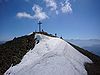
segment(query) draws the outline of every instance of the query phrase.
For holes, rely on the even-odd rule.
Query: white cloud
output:
[[[35,17],[33,18],[40,21],[48,18],[48,17],[45,12],[43,12],[41,7],[38,5],[34,5],[32,8],[32,9],[34,12],[35,13],[33,17]]]
[[[46,2],[46,6],[51,8],[49,9],[51,10],[56,10],[57,8],[57,2],[56,4],[55,0],[43,0]]]
[[[71,5],[69,1],[67,0],[65,3],[61,3],[61,7],[62,5],[61,9],[62,13],[71,13],[72,11]]]
[[[32,18],[34,17],[29,14],[25,12],[19,12],[18,14],[17,12],[17,17],[22,18],[23,18],[34,19]]]
[[[41,7],[37,5],[34,5],[32,8],[33,12],[34,10],[34,15],[29,14],[25,12],[21,12],[17,13],[17,17],[22,18],[34,19],[40,21],[48,18],[48,17],[45,12],[43,12]]]
[[[32,8],[32,9],[34,13],[34,15],[29,14],[25,12],[21,12],[17,13],[17,17],[21,18],[25,18],[37,20],[39,21],[49,18],[47,14],[45,14],[47,13],[43,11],[43,8],[38,5],[35,4]],[[69,0],[64,1],[66,2],[61,2],[61,4],[60,6],[59,4],[57,8],[57,3],[56,4],[55,0],[44,0],[46,4],[47,7],[49,7],[51,11],[55,11],[55,12],[58,16],[60,9],[62,12],[63,13],[71,13],[72,11],[71,5],[69,1]],[[28,0],[27,0],[25,1],[30,1]]]

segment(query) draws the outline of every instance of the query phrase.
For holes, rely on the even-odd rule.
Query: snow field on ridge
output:
[[[6,71],[4,75],[87,75],[87,71],[85,70],[84,63],[89,62],[87,63],[92,63],[92,61],[87,57],[82,54],[74,48],[69,44],[63,40],[58,38],[52,37],[47,36],[42,34],[37,34],[36,33],[35,38],[37,38],[37,42],[39,39],[39,43],[35,45],[34,49],[33,49],[26,53],[20,63],[12,67],[12,66]]]

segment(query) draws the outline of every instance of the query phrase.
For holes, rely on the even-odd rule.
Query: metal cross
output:
[[[42,25],[41,21],[38,22],[39,26],[39,32],[41,32],[41,23]]]

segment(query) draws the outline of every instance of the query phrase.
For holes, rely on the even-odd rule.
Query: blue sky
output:
[[[61,9],[60,3],[62,2],[63,3],[66,1],[64,0],[55,0],[55,1],[57,4],[57,8],[52,11],[49,6],[48,8],[45,3],[44,0],[0,0],[0,41],[2,41],[12,39],[15,37],[21,36],[23,35],[27,35],[27,34],[32,32],[38,29],[37,21],[33,19],[24,18],[20,18],[17,16],[16,15],[20,12],[27,12],[29,14],[33,15],[35,14],[32,8],[35,5],[39,5],[42,9],[43,13],[44,11],[48,17],[47,19],[43,20],[42,21],[43,25],[42,26],[44,30],[50,33],[56,33],[60,36],[62,36],[67,39],[99,39],[100,37],[100,0],[70,0],[69,2],[71,5],[72,12],[69,11],[65,13],[62,12]],[[58,14],[55,13],[56,9],[58,12]]]

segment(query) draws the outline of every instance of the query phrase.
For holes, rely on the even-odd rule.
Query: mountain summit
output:
[[[77,50],[71,45],[65,41],[61,39],[56,37],[52,37],[42,34],[36,33],[35,35],[36,43],[35,41],[35,46],[34,48],[29,50],[23,57],[20,63],[14,66],[12,66],[3,74],[6,75],[87,75],[87,72],[84,65],[86,63],[93,63],[92,60],[87,57]]]

